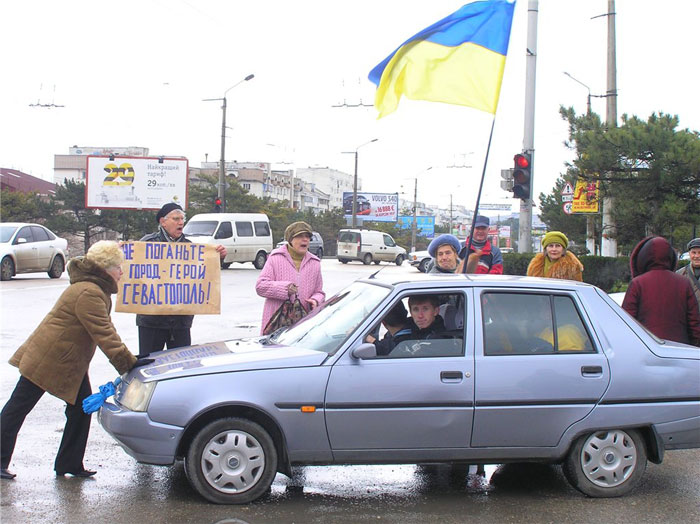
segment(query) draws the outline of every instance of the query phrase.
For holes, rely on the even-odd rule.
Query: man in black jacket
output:
[[[137,314],[136,321],[139,332],[139,359],[153,352],[162,350],[165,346],[170,349],[191,345],[191,338],[190,329],[192,325],[193,315],[147,315]],[[158,231],[144,236],[140,241],[147,242],[190,242],[183,234],[183,229],[185,222],[185,213],[179,205],[174,203],[165,203],[156,215],[156,220],[159,224]],[[222,259],[226,256],[226,250],[224,246],[217,244],[216,249]]]

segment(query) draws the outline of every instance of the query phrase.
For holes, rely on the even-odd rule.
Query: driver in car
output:
[[[439,311],[440,304],[438,296],[434,295],[416,295],[409,297],[408,301],[411,320],[409,324],[411,331],[411,339],[422,340],[441,338],[449,338],[450,334],[446,330],[443,318],[440,316]]]

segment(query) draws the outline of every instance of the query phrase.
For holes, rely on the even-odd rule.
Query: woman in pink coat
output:
[[[320,259],[308,251],[312,233],[310,226],[304,222],[296,222],[289,225],[285,231],[286,245],[272,251],[256,283],[256,291],[258,295],[265,298],[261,328],[261,335],[270,319],[286,299],[296,294],[308,313],[325,300],[325,294],[322,289],[323,285]]]

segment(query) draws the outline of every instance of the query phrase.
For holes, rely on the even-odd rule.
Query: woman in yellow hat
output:
[[[564,233],[557,231],[550,231],[544,237],[542,242],[543,252],[536,255],[531,261],[527,270],[527,276],[531,276],[564,279],[582,281],[583,265],[573,253],[567,250],[568,244],[568,239]]]

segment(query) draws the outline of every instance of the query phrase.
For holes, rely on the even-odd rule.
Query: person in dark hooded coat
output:
[[[674,273],[677,260],[677,254],[667,240],[661,237],[645,237],[634,249],[630,258],[631,273],[633,278],[626,293],[622,306],[625,310],[659,338],[700,346],[700,310],[691,285],[687,278]]]

